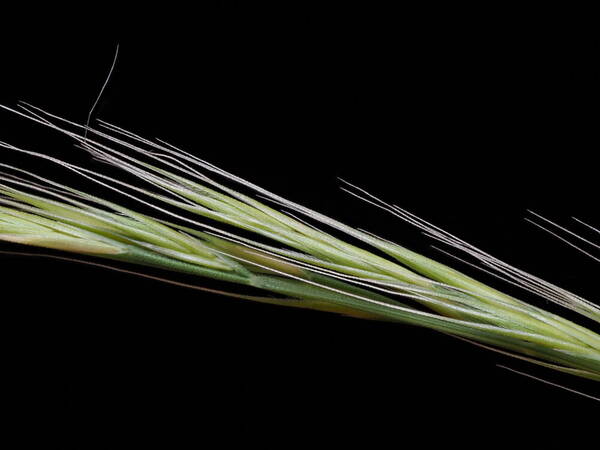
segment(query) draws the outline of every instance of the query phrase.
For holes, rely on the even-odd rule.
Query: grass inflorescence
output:
[[[0,164],[0,240],[60,250],[190,274],[259,289],[267,293],[264,297],[231,294],[262,302],[345,314],[350,316],[416,325],[447,333],[558,371],[600,381],[600,335],[588,328],[488,286],[452,268],[380,237],[351,227],[270,192],[164,142],[148,140],[103,121],[96,130],[63,119],[28,105],[14,112],[68,135],[95,159],[122,170],[139,183],[128,182],[36,152],[2,143],[5,150],[27,154],[59,165],[154,212],[144,214],[8,164]],[[594,303],[510,266],[400,208],[385,202],[346,182],[348,192],[424,230],[428,235],[473,257],[509,281],[574,311],[596,323],[600,322],[600,309]],[[345,236],[364,245],[352,244],[337,236]],[[249,196],[231,186],[255,193]]]

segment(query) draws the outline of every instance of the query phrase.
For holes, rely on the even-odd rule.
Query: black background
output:
[[[597,225],[597,48],[586,31],[538,15],[499,17],[485,13],[473,21],[460,11],[411,12],[405,11],[243,8],[223,5],[194,12],[180,10],[154,25],[138,21],[125,33],[114,23],[75,32],[65,39],[41,36],[8,45],[2,62],[0,103],[13,107],[21,99],[83,123],[110,67],[117,42],[121,47],[116,69],[93,115],[148,137],[160,137],[288,198],[447,262],[417,230],[339,191],[336,177],[346,178],[516,265],[590,298],[597,296],[597,264],[522,221],[528,208],[568,224],[572,215]],[[469,427],[504,424],[536,434],[538,424],[560,423],[586,415],[595,403],[495,367],[504,364],[597,395],[597,386],[510,360],[426,330],[268,306],[221,298],[91,267],[42,259],[0,255],[9,320],[16,325],[8,345],[22,347],[23,387],[24,404],[44,404],[43,413],[62,418],[64,439],[81,447],[116,431],[126,431],[130,439],[191,437],[199,443],[214,434],[225,442],[233,437],[282,443],[326,437],[330,441],[395,437],[426,427],[442,437],[466,438]],[[2,111],[0,139],[86,164],[93,164],[56,134]],[[3,151],[2,158],[76,184],[75,177]],[[24,250],[3,244],[2,251]],[[487,276],[480,279],[505,288]]]

